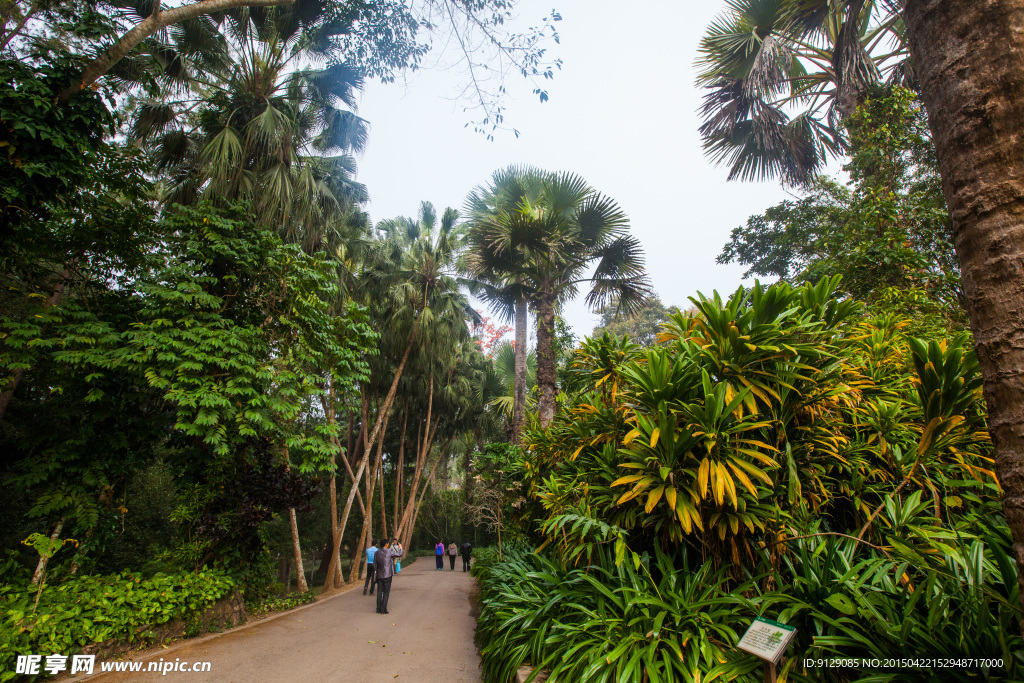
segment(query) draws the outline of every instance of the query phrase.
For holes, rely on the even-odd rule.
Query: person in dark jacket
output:
[[[378,586],[377,597],[377,613],[388,614],[388,602],[392,580],[394,575],[394,560],[403,556],[404,551],[401,545],[396,539],[389,542],[385,540],[383,547],[377,550],[374,558],[375,574]]]
[[[471,543],[467,541],[462,544],[460,551],[463,563],[463,571],[465,572],[469,570],[470,565],[470,561],[472,549]]]

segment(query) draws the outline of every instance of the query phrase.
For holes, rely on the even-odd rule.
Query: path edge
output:
[[[359,587],[359,582],[353,582],[342,588],[333,589],[331,593],[324,597],[318,597],[316,601],[287,610],[278,612],[256,619],[248,620],[245,624],[239,625],[218,633],[213,633],[194,638],[188,638],[178,641],[171,645],[159,645],[143,650],[138,651],[138,656],[120,658],[130,661],[139,661],[144,662],[163,657],[183,648],[202,644],[223,636],[241,632],[286,616],[298,613],[330,601]],[[61,681],[90,680],[97,680],[115,673],[125,673],[112,671],[93,674],[73,675],[67,674],[54,678],[55,683]]]

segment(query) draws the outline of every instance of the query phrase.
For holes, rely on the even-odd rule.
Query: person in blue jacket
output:
[[[371,546],[366,549],[366,559],[367,565],[365,569],[366,578],[364,584],[363,594],[366,595],[369,587],[369,594],[374,595],[375,577],[375,567],[374,563],[375,555],[378,551],[377,545],[377,541],[371,539]]]
[[[443,569],[445,546],[442,540],[438,540],[435,546],[436,570],[441,572]]]

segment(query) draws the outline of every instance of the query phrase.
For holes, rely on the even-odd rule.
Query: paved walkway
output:
[[[325,681],[369,683],[402,681],[458,683],[481,680],[479,656],[474,643],[475,608],[470,595],[476,584],[469,574],[461,572],[461,559],[454,570],[435,571],[433,557],[421,557],[394,578],[387,616],[375,613],[375,597],[363,596],[361,587],[295,612],[246,629],[226,631],[223,635],[191,645],[187,643],[169,650],[150,651],[146,661],[158,660],[190,662],[211,661],[210,673],[147,673],[95,675],[76,679],[104,683],[125,681],[200,682],[210,681],[234,683]]]

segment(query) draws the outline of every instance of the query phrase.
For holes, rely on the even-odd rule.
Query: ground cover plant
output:
[[[0,584],[0,681],[16,678],[14,662],[18,653],[60,653],[69,656],[91,645],[121,643],[142,647],[154,643],[154,629],[175,620],[187,622],[199,619],[207,608],[237,588],[236,584],[223,572],[206,571],[171,575],[159,574],[147,579],[127,572],[118,575],[73,577],[53,586],[42,586]]]

